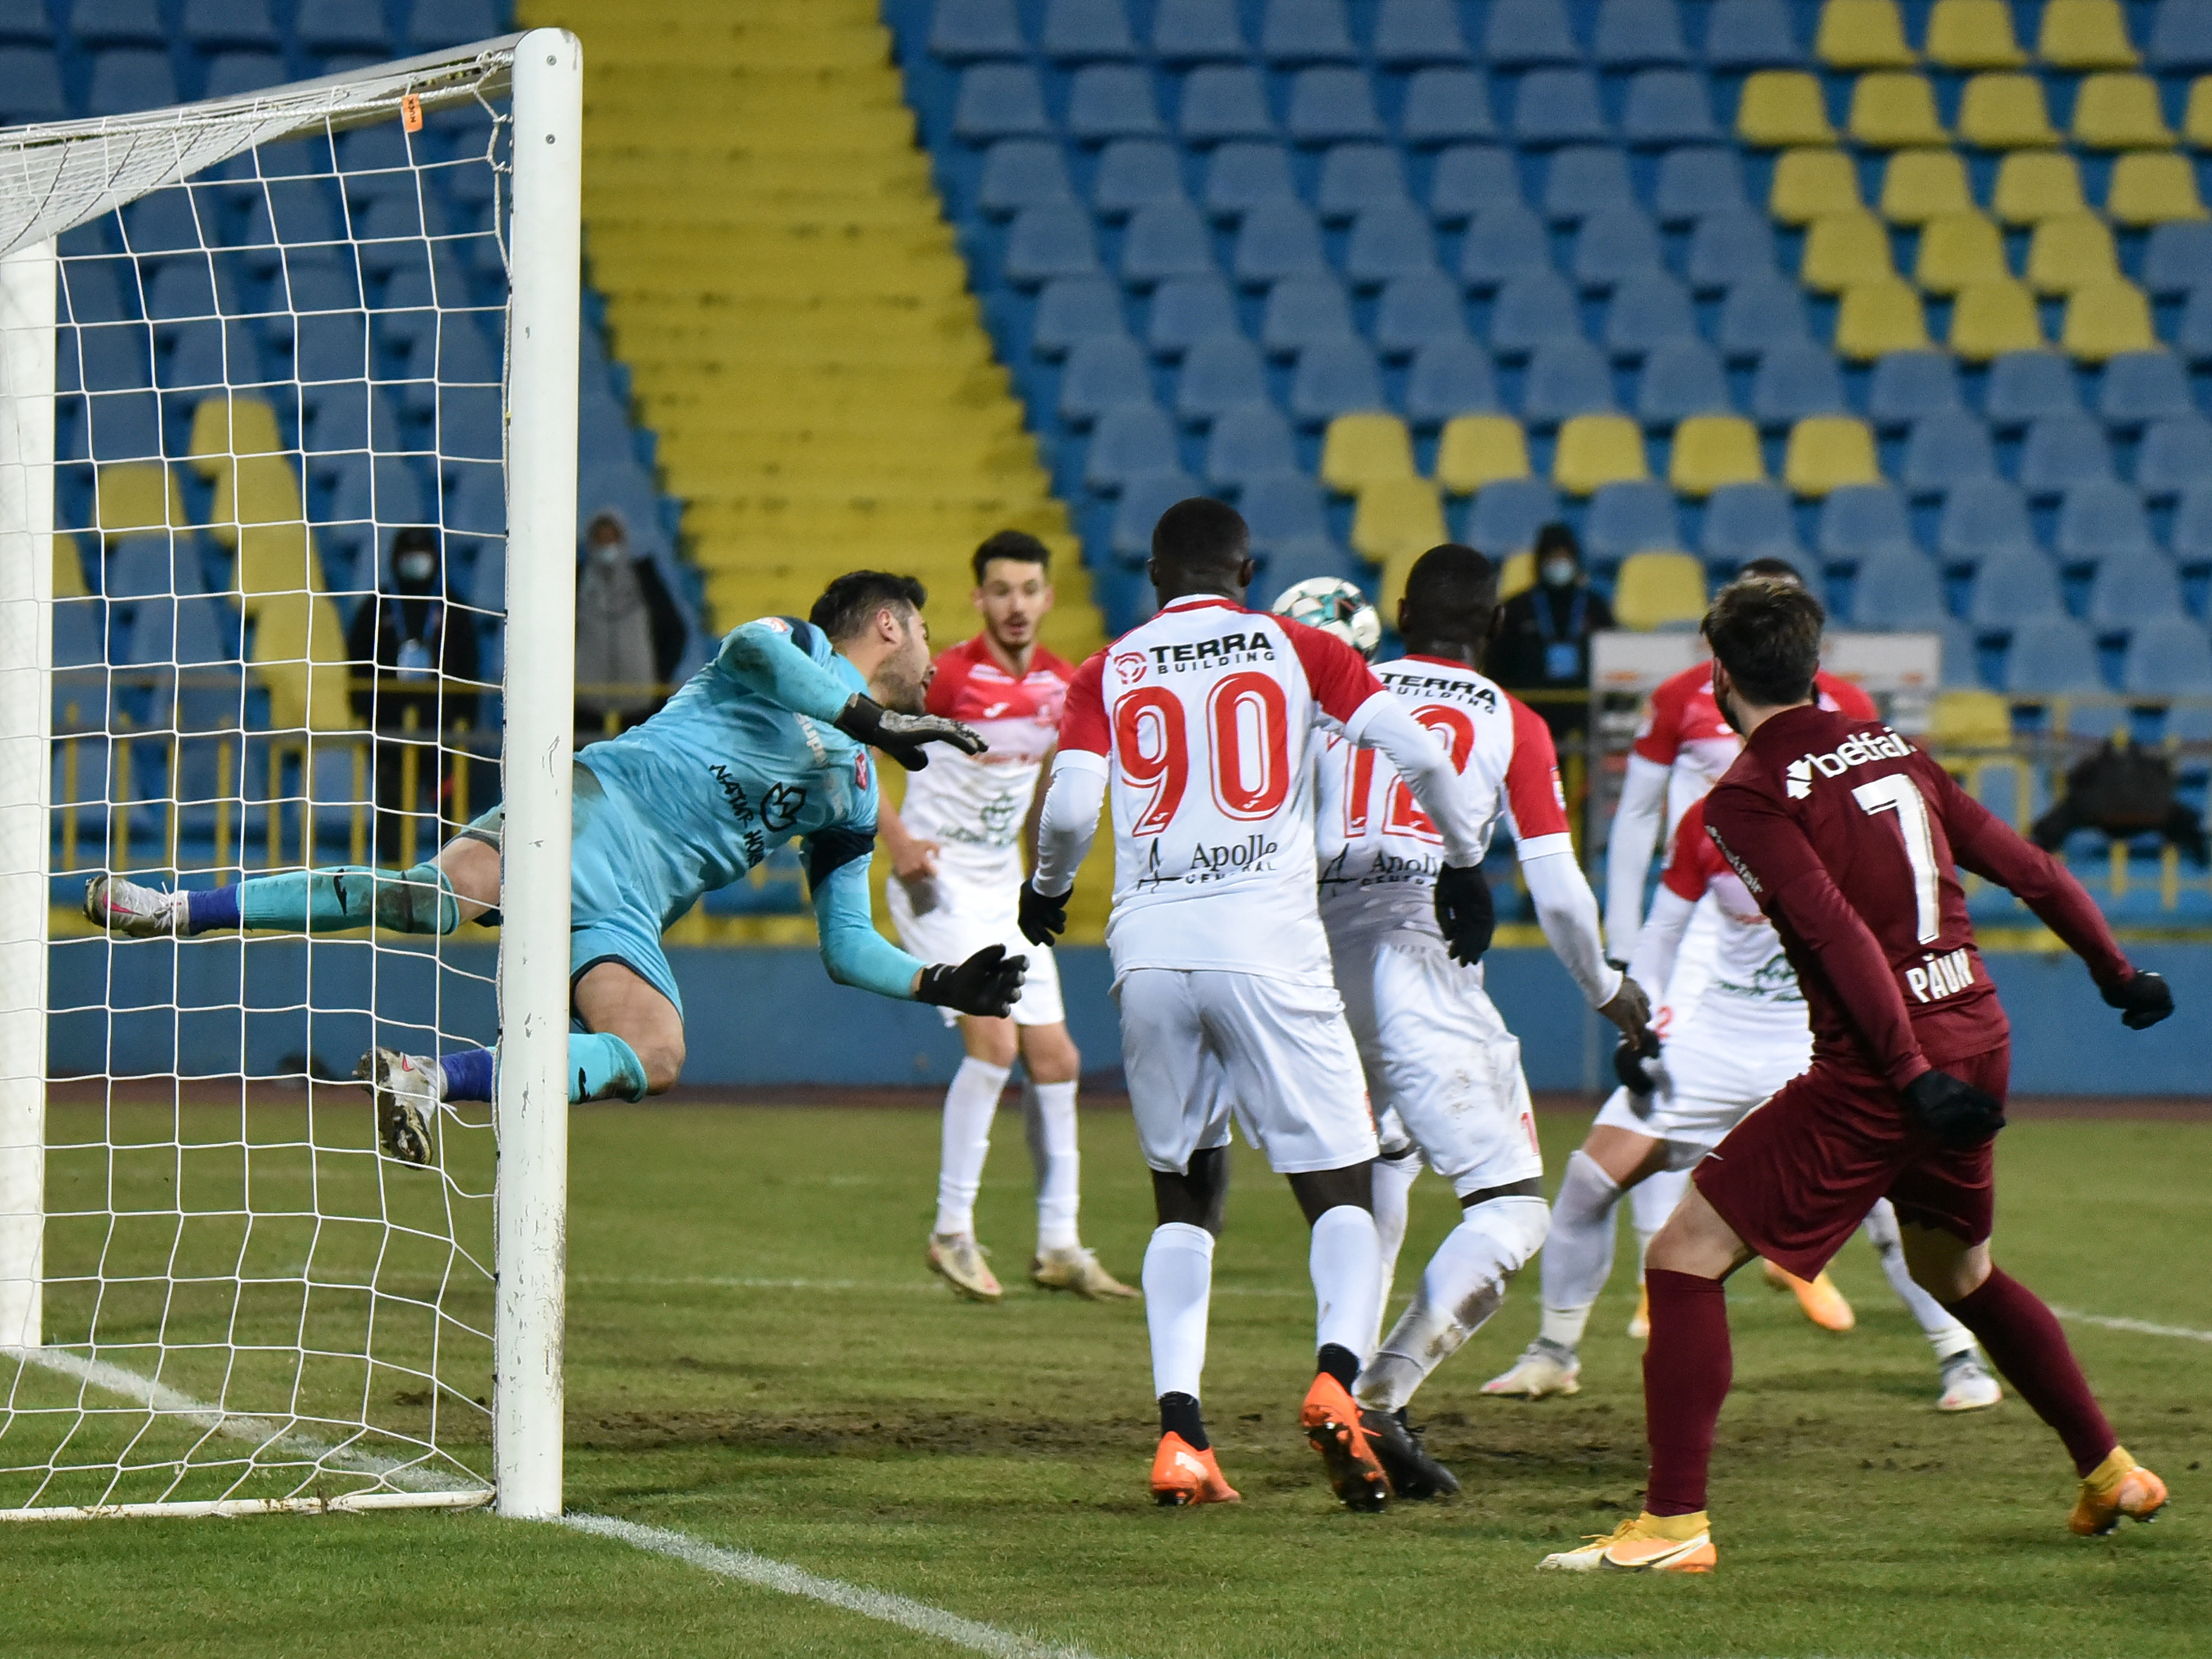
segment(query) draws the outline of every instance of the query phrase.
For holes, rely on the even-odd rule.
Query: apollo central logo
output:
[[[1794,800],[1808,798],[1815,773],[1825,778],[1836,778],[1850,769],[1881,759],[1906,759],[1914,752],[1910,744],[1887,726],[1879,736],[1853,736],[1834,750],[1821,754],[1808,754],[1787,764],[1784,775],[1787,796]]]

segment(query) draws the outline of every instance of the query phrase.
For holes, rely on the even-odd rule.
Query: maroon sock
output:
[[[1645,1509],[1659,1516],[1698,1513],[1705,1508],[1707,1479],[1717,1420],[1732,1380],[1732,1356],[1723,1281],[1654,1267],[1646,1271],[1650,1331],[1644,1361],[1647,1427],[1651,1458]]]
[[[1984,1283],[1966,1297],[1946,1305],[1974,1334],[1993,1364],[2038,1415],[2058,1434],[2082,1476],[2100,1465],[2118,1443],[2075,1358],[2055,1316],[2032,1291],[1993,1266]]]

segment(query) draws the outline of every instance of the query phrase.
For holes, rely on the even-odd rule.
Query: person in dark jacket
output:
[[[630,728],[660,708],[686,645],[686,623],[651,557],[633,552],[623,517],[613,508],[602,508],[587,525],[577,575],[575,697],[577,746]]]
[[[1538,580],[1533,587],[1506,602],[1486,662],[1486,672],[1504,688],[1526,696],[1550,726],[1561,753],[1583,742],[1589,725],[1589,636],[1615,625],[1607,601],[1589,586],[1577,539],[1566,524],[1555,522],[1541,527],[1534,549]]]
[[[400,529],[392,540],[389,591],[380,590],[357,606],[349,633],[349,655],[354,665],[353,709],[374,732],[374,789],[378,855],[387,860],[399,857],[404,833],[404,814],[439,812],[444,818],[466,819],[468,802],[449,802],[455,771],[441,736],[475,726],[479,712],[479,646],[471,615],[447,605],[441,537],[434,527],[415,526]],[[417,828],[418,845],[435,848],[445,837],[434,817]]]

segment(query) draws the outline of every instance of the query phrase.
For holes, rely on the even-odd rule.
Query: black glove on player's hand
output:
[[[1033,878],[1024,882],[1019,890],[1018,923],[1021,934],[1031,943],[1041,947],[1049,947],[1067,926],[1066,912],[1072,891],[1054,897],[1038,892]]]
[[[1004,945],[994,944],[985,947],[958,965],[935,964],[923,969],[914,1000],[952,1008],[962,1013],[985,1018],[1006,1018],[1021,994],[1026,975],[1027,956],[1007,956]]]
[[[1656,1091],[1656,1081],[1646,1068],[1644,1062],[1659,1057],[1661,1048],[1657,1037],[1646,1030],[1641,1042],[1624,1036],[1613,1052],[1613,1065],[1617,1079],[1633,1096],[1648,1097]]]
[[[838,729],[862,743],[879,749],[908,770],[922,770],[928,763],[922,745],[941,740],[971,756],[985,752],[988,745],[981,735],[962,722],[934,715],[910,715],[889,710],[866,696],[855,692],[833,722]]]
[[[1931,1070],[1918,1076],[1902,1091],[1916,1120],[1948,1147],[1969,1148],[1989,1141],[2007,1123],[2002,1102],[1976,1087],[1940,1070]]]
[[[1479,962],[1492,943],[1496,926],[1494,906],[1490,890],[1479,866],[1446,866],[1439,867],[1435,884],[1435,915],[1452,958],[1470,966]]]
[[[2137,970],[2126,980],[2104,988],[2101,994],[2107,1005],[2123,1011],[2123,1024],[2130,1029],[2143,1030],[2161,1021],[2174,1012],[2174,1002],[2171,988],[2160,975]]]

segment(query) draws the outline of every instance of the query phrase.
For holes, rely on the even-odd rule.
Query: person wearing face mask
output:
[[[401,528],[392,538],[389,567],[390,591],[380,591],[358,605],[349,633],[349,655],[355,666],[354,712],[375,732],[376,842],[380,857],[396,857],[404,840],[404,815],[452,805],[441,817],[465,818],[469,803],[447,801],[453,781],[450,761],[437,744],[438,734],[477,724],[479,655],[476,629],[465,613],[451,612],[446,604],[440,536],[434,527]],[[432,821],[417,832],[431,846],[442,837],[440,825]],[[414,789],[408,791],[408,754],[414,750]]]
[[[1555,522],[1542,526],[1533,549],[1539,580],[1534,587],[1511,599],[1503,607],[1499,631],[1487,658],[1490,674],[1504,688],[1528,697],[1552,730],[1556,745],[1562,753],[1583,741],[1589,723],[1586,696],[1589,681],[1590,635],[1616,626],[1607,601],[1589,586],[1576,538],[1566,524]]]
[[[626,522],[618,512],[609,507],[595,513],[587,526],[577,578],[576,634],[576,746],[628,730],[654,713],[665,700],[664,690],[682,657],[687,632],[680,612],[650,557],[635,553],[629,540]]]

